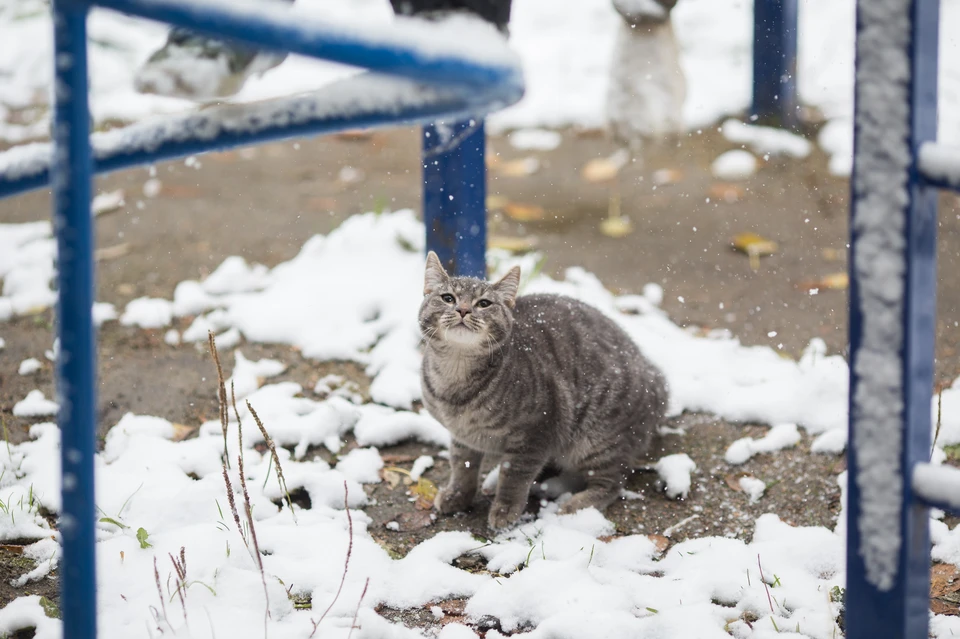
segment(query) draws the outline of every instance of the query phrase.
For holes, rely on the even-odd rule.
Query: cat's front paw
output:
[[[503,502],[494,501],[491,506],[488,518],[488,524],[491,529],[502,529],[516,522],[523,512],[525,504],[510,504]]]
[[[475,491],[468,491],[453,485],[449,485],[439,490],[434,501],[434,508],[444,514],[450,514],[467,510],[472,504]]]

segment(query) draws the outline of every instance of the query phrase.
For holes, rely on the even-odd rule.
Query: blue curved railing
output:
[[[424,211],[428,244],[455,273],[485,276],[485,185],[483,116],[517,101],[524,91],[519,62],[495,28],[475,18],[456,17],[437,24],[401,17],[388,27],[363,27],[332,24],[299,15],[287,6],[213,0],[53,0],[55,86],[52,143],[25,145],[0,154],[0,198],[51,184],[58,255],[58,328],[60,343],[57,376],[61,449],[63,507],[59,524],[63,549],[61,570],[63,636],[72,639],[96,638],[94,459],[96,428],[96,354],[92,312],[94,297],[94,238],[90,206],[92,174],[204,152],[270,140],[351,129],[403,124],[424,124]],[[330,85],[317,92],[257,104],[223,106],[173,118],[162,118],[91,136],[87,76],[87,13],[95,5],[271,50],[285,51],[365,68],[370,72]]]

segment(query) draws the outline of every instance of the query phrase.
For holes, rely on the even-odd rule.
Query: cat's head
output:
[[[505,342],[513,326],[513,310],[520,282],[520,268],[515,266],[501,279],[494,283],[468,277],[452,277],[447,274],[435,253],[431,251],[428,255],[425,272],[424,297],[419,314],[421,332],[425,341],[465,349],[486,349]]]

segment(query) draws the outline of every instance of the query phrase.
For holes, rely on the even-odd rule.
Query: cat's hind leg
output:
[[[579,461],[577,466],[586,482],[586,487],[572,496],[559,510],[560,514],[570,514],[589,507],[595,507],[601,512],[618,498],[631,470],[631,465],[623,456],[619,450],[608,449],[604,450],[595,450]]]

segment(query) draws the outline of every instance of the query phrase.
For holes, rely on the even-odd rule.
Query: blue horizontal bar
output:
[[[433,83],[476,86],[491,86],[497,84],[523,85],[519,59],[507,46],[505,37],[492,26],[478,18],[460,15],[442,22],[431,23],[420,19],[398,17],[387,25],[356,25],[325,22],[292,10],[288,5],[278,3],[212,0],[93,0],[93,4],[128,14],[164,22],[216,37],[232,39],[261,49],[284,51],[341,63],[379,72]]]
[[[522,89],[510,86],[470,92],[432,89],[409,81],[370,74],[364,74],[329,85],[316,93],[251,104],[228,105],[179,116],[161,118],[93,136],[95,172],[101,174],[129,167],[245,145],[308,135],[328,134],[351,129],[431,123],[440,120],[457,120],[477,118],[517,101],[522,95]],[[49,183],[50,145],[39,145],[28,163],[23,162],[23,151],[19,146],[0,155],[0,198],[44,187]],[[17,153],[21,167],[4,166],[9,153]]]

